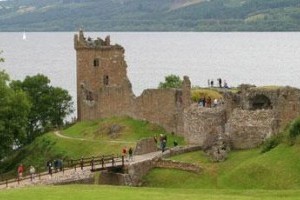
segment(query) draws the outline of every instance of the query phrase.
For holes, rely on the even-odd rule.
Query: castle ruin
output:
[[[200,107],[196,104],[191,102],[191,84],[189,78],[185,75],[182,87],[179,89],[146,89],[140,96],[136,97],[132,91],[131,84],[127,76],[127,66],[124,56],[125,51],[123,47],[117,44],[111,45],[109,36],[102,40],[101,38],[93,39],[84,37],[83,30],[74,35],[74,46],[76,51],[77,63],[77,102],[78,120],[81,121],[116,116],[129,116],[135,119],[144,120],[161,125],[169,132],[173,132],[184,137],[189,143],[202,145],[210,134],[226,134],[230,139],[233,148],[240,149],[254,148],[259,145],[267,138],[277,133],[289,122],[300,115],[300,90],[295,88],[287,87],[278,87],[270,89],[262,88],[258,88],[246,85],[242,86],[238,93],[232,93],[224,89],[225,90],[219,91],[223,93],[225,104],[216,108],[206,108]]]

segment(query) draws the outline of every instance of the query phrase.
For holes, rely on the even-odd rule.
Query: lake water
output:
[[[99,37],[104,38],[108,33],[111,37],[111,42],[121,44],[125,49],[125,57],[128,66],[127,71],[135,94],[139,95],[145,88],[156,88],[160,82],[164,81],[164,77],[170,74],[175,74],[180,76],[189,75],[192,85],[207,86],[207,80],[221,78],[227,81],[229,86],[237,86],[242,83],[254,84],[258,86],[265,85],[287,85],[300,88],[300,33],[295,32],[269,33],[211,33],[179,32],[155,33],[151,32],[143,33],[139,32],[97,33],[85,33],[85,36],[94,38]],[[27,40],[22,39],[23,33],[2,33],[0,35],[0,50],[4,51],[2,55],[5,59],[5,63],[0,63],[0,69],[5,69],[10,75],[12,79],[23,79],[27,75],[44,74],[51,79],[51,84],[68,90],[73,97],[75,102],[76,92],[76,56],[73,44],[73,39],[75,32],[27,33]]]

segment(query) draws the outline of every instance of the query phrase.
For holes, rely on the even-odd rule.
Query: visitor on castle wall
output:
[[[208,97],[207,101],[206,104],[207,102],[207,107],[211,108],[212,101],[210,97]]]
[[[222,88],[222,79],[220,78],[218,78],[219,87]]]
[[[210,79],[208,79],[208,87],[210,87]]]
[[[214,99],[213,103],[213,107],[217,107],[218,105],[218,99]]]
[[[214,87],[214,82],[212,78],[211,80],[210,84],[211,82],[211,87]]]
[[[17,171],[18,173],[18,178],[21,179],[22,179],[24,170],[24,168],[23,164],[20,164],[18,167]]]
[[[200,107],[203,107],[203,98],[200,98],[198,104]]]
[[[227,83],[225,79],[224,82],[224,88],[229,88]]]

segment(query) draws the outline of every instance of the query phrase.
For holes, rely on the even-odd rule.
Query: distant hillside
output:
[[[7,0],[5,1],[0,1],[0,31],[22,31],[25,29],[29,31],[74,31],[81,27],[89,31],[198,31],[300,31],[300,0],[150,0],[103,0],[99,1],[91,0]]]

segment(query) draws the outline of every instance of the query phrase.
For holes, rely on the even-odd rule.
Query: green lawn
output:
[[[177,188],[226,189],[300,189],[300,146],[298,145],[291,146],[284,144],[282,144],[267,153],[261,154],[259,149],[239,151],[234,151],[230,153],[229,157],[225,162],[215,163],[211,162],[203,152],[194,152],[173,157],[172,159],[197,164],[203,168],[203,171],[199,174],[179,170],[163,169],[156,168],[144,177],[145,186],[152,187]]]
[[[40,200],[88,200],[92,199],[95,200],[99,199],[114,200],[175,200],[214,200],[212,199],[221,200],[227,200],[231,199],[242,200],[252,200],[263,199],[267,200],[282,199],[299,199],[300,194],[300,190],[220,190],[210,189],[212,190],[204,189],[188,189],[142,188],[109,186],[81,185],[71,185],[69,186],[58,186],[36,187],[0,191],[0,199],[11,200],[21,199]]]

